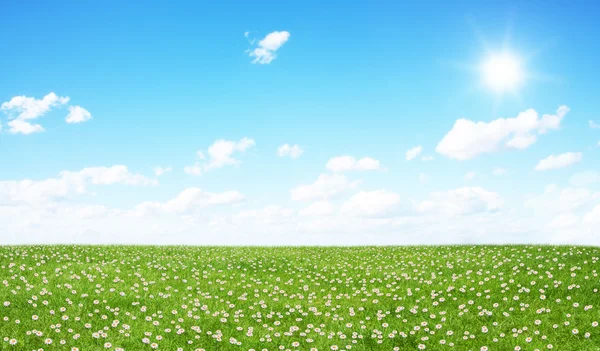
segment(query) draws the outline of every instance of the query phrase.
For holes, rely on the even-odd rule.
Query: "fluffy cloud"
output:
[[[300,210],[299,213],[300,216],[328,216],[334,214],[334,208],[333,204],[328,201],[317,201]]]
[[[506,148],[524,149],[536,142],[537,138],[536,134],[543,134],[549,131],[558,129],[563,118],[569,112],[569,108],[563,105],[559,107],[554,115],[545,114],[540,118],[537,112],[532,109],[519,113],[517,117],[511,118],[501,118],[488,122],[476,122],[466,119],[458,119],[452,128],[437,145],[436,151],[443,155],[456,160],[468,160],[485,153],[497,152],[503,144]]]
[[[172,171],[172,167],[170,166],[166,166],[168,167],[156,167],[154,168],[154,172],[156,176],[160,176],[164,175],[164,174]]]
[[[81,123],[89,120],[93,118],[90,112],[84,108],[80,106],[69,106],[68,109],[69,113],[66,117],[65,121],[70,124],[77,123]]]
[[[255,145],[255,141],[245,137],[236,142],[220,139],[214,142],[208,149],[209,161],[205,168],[205,170],[217,169],[227,165],[238,165],[241,161],[233,158],[232,155],[236,152],[244,152]]]
[[[285,157],[288,156],[294,159],[298,158],[303,152],[302,148],[298,145],[297,144],[293,145],[285,144],[280,146],[277,150],[277,155],[281,157]]]
[[[600,124],[598,124],[591,120],[589,120],[588,123],[590,128],[593,129],[600,129]]]
[[[598,204],[588,213],[584,216],[583,221],[584,223],[589,224],[596,224],[600,225],[600,204]]]
[[[381,169],[380,161],[369,157],[365,157],[358,160],[353,157],[349,156],[341,156],[339,157],[331,158],[326,165],[326,168],[331,171],[337,173],[348,171],[366,171],[377,170]]]
[[[39,124],[33,124],[24,120],[19,119],[15,119],[8,122],[8,126],[10,127],[9,132],[13,134],[22,134],[27,135],[44,131],[44,128]]]
[[[52,107],[64,105],[68,103],[70,99],[69,97],[60,97],[52,92],[40,99],[36,99],[32,97],[18,96],[13,97],[10,101],[0,104],[0,109],[10,114],[15,113],[18,115],[12,117],[17,119],[26,120],[36,119],[50,111]]]
[[[341,206],[341,213],[353,216],[373,217],[390,215],[393,211],[397,209],[400,203],[400,197],[398,194],[384,190],[378,190],[374,191],[362,191],[354,195]]]
[[[594,184],[600,183],[600,172],[592,171],[585,171],[587,172],[582,172],[574,174],[569,180],[570,184],[577,187],[583,187]]]
[[[553,184],[546,186],[543,193],[539,195],[535,195],[529,194],[525,196],[524,206],[534,212],[541,217],[546,214],[557,215],[555,214],[574,213],[587,210],[598,200],[600,200],[600,193],[596,193],[584,188],[562,188]]]
[[[194,212],[196,210],[212,206],[234,204],[245,201],[245,196],[237,191],[229,191],[218,193],[205,192],[198,188],[194,187],[182,190],[175,198],[163,203],[159,202],[143,202],[135,207],[134,212],[138,215],[146,215],[160,213],[164,213],[185,214]]]
[[[253,58],[252,63],[257,64],[268,64],[272,62],[276,57],[276,51],[286,42],[287,42],[290,36],[290,33],[286,31],[274,31],[265,36],[263,39],[258,42],[258,46],[253,50],[249,52],[249,56]]]
[[[573,214],[562,214],[557,216],[549,223],[550,228],[551,227],[558,228],[566,228],[571,227],[576,224],[577,224],[579,220],[578,216],[577,216]]]
[[[191,175],[198,176],[202,175],[203,171],[202,166],[198,164],[196,164],[192,166],[185,166],[184,168],[184,172],[187,174]]]
[[[208,149],[208,160],[203,166],[198,162],[191,166],[187,166],[183,169],[185,173],[193,175],[201,175],[203,172],[221,168],[228,165],[239,165],[241,161],[233,157],[234,153],[243,153],[255,145],[255,141],[252,139],[244,137],[238,141],[230,141],[222,139],[216,140]],[[205,161],[206,157],[202,151],[197,151],[197,158]]]
[[[280,207],[281,206],[272,205],[261,209],[255,210],[247,210],[241,211],[233,216],[234,221],[237,221],[246,219],[250,219],[256,223],[268,224],[280,221],[285,218],[289,218],[294,212],[293,210]]]
[[[321,174],[314,183],[310,184],[300,185],[290,190],[292,200],[297,201],[305,201],[321,199],[326,199],[334,197],[346,191],[357,187],[360,183],[360,181],[350,181],[342,174]]]
[[[557,155],[551,155],[539,161],[539,162],[535,168],[536,171],[542,171],[563,168],[567,167],[574,164],[579,163],[582,159],[582,152],[568,152]]]
[[[61,97],[52,92],[40,99],[36,99],[32,97],[20,96],[15,96],[10,100],[1,104],[0,109],[12,119],[8,124],[10,128],[8,132],[15,134],[30,134],[43,131],[43,127],[38,124],[34,124],[28,121],[34,120],[44,115],[54,107],[62,106],[68,103],[70,99],[69,97]]]
[[[85,168],[77,172],[67,171],[60,172],[58,177],[37,181],[27,179],[16,181],[12,180],[6,181],[0,181],[0,204],[11,205],[15,205],[24,204],[36,206],[49,203],[67,198],[71,195],[85,193],[89,185],[104,185],[121,184],[139,186],[157,185],[157,181],[146,177],[142,175],[129,172],[126,166],[120,165],[109,167],[97,167]]]
[[[431,199],[421,202],[417,207],[417,211],[421,213],[439,213],[451,216],[460,215],[466,215],[481,212],[493,212],[503,208],[504,202],[498,193],[488,191],[480,187],[464,187],[444,192],[434,192],[429,195]]]
[[[421,153],[423,149],[422,146],[416,146],[406,151],[405,156],[406,160],[409,161],[415,158]]]

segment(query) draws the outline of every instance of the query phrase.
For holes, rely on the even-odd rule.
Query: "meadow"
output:
[[[600,350],[600,277],[600,248],[563,246],[445,246],[393,247],[173,247],[128,246],[0,246],[0,349],[5,350],[316,350],[517,350],[564,350],[583,351]]]

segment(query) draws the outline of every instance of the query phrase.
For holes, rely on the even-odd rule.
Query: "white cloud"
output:
[[[172,171],[172,166],[162,167],[159,166],[154,168],[154,172],[156,176],[161,176],[167,173]]]
[[[280,146],[277,150],[277,155],[281,157],[285,157],[288,156],[294,159],[298,158],[303,152],[303,150],[300,146],[296,144],[294,145],[285,144]]]
[[[0,109],[10,114],[17,113],[17,115],[13,118],[24,120],[36,119],[50,111],[52,107],[60,106],[69,102],[70,98],[68,97],[60,97],[52,92],[40,99],[36,99],[32,97],[20,96],[15,96],[9,101],[5,102],[0,105]]]
[[[600,124],[598,124],[591,120],[589,120],[588,123],[590,128],[593,129],[600,129]]]
[[[466,181],[470,181],[472,180],[476,177],[476,173],[472,171],[471,171],[467,173],[466,173],[464,177],[465,182]]]
[[[584,216],[583,221],[584,223],[593,224],[599,224],[600,226],[600,204],[598,204],[588,213]]]
[[[539,195],[533,195],[529,194],[525,196],[524,206],[540,215],[546,214],[575,213],[587,209],[600,198],[600,193],[594,193],[587,189],[583,188],[561,188],[553,184],[546,186],[543,193]]]
[[[326,168],[331,171],[337,173],[348,171],[366,171],[377,170],[381,169],[380,161],[369,157],[365,157],[358,160],[351,156],[341,156],[339,157],[331,158],[326,165]]]
[[[549,226],[557,228],[566,228],[571,227],[576,224],[577,224],[579,220],[578,216],[577,216],[573,214],[563,214],[556,216],[549,224]]]
[[[204,163],[204,165],[198,162],[191,166],[184,167],[184,172],[188,174],[199,176],[204,172],[220,168],[229,165],[238,165],[242,162],[232,156],[236,153],[242,153],[256,145],[253,139],[244,137],[238,141],[232,141],[221,139],[216,140],[208,149],[208,161]],[[197,158],[200,160],[207,160],[205,154],[201,151],[197,151]]]
[[[535,134],[543,134],[550,130],[558,129],[563,118],[569,112],[569,108],[563,105],[559,107],[555,115],[544,114],[541,118],[535,110],[530,109],[520,113],[515,118],[501,118],[488,122],[474,122],[465,118],[457,120],[452,128],[437,145],[436,151],[443,155],[456,160],[468,160],[485,153],[498,152],[502,143],[509,148],[524,149],[536,142],[537,138]]]
[[[502,168],[497,168],[493,170],[493,175],[496,176],[501,176],[506,174],[507,173],[506,169]]]
[[[255,223],[268,224],[281,221],[283,219],[288,218],[293,215],[294,211],[290,209],[283,208],[279,206],[275,205],[271,205],[264,208],[256,210],[247,210],[241,211],[233,216],[233,220],[237,221],[245,219],[252,219]]]
[[[20,96],[15,96],[10,100],[1,104],[0,109],[9,116],[12,120],[8,122],[10,128],[8,132],[15,134],[30,134],[43,131],[44,130],[41,125],[28,122],[30,120],[34,120],[44,115],[54,107],[61,106],[68,103],[70,99],[69,97],[60,97],[52,92],[40,99],[36,99],[32,97]]]
[[[255,141],[245,137],[236,142],[220,139],[215,141],[208,149],[209,161],[205,168],[206,171],[219,168],[228,165],[236,165],[242,162],[233,158],[232,155],[236,152],[244,152],[255,145]]]
[[[10,127],[9,132],[13,134],[22,134],[27,135],[44,131],[44,128],[39,124],[32,124],[24,120],[19,119],[15,119],[8,122],[8,126]]]
[[[110,212],[105,206],[101,205],[85,205],[78,208],[70,209],[77,217],[87,219],[92,218],[96,218],[105,216],[106,214]]]
[[[95,167],[85,168],[78,172],[62,171],[59,175],[65,179],[74,180],[88,181],[92,184],[108,185],[117,184],[122,184],[140,186],[157,185],[158,183],[155,179],[151,179],[139,174],[131,173],[125,165],[116,165],[109,167]]]
[[[539,161],[539,162],[535,168],[536,171],[542,171],[554,169],[564,168],[574,164],[579,163],[582,159],[582,152],[568,152],[557,155],[551,155]]]
[[[184,171],[185,173],[190,175],[199,176],[203,174],[202,166],[198,164],[196,164],[192,166],[186,166],[184,167]]]
[[[195,187],[183,189],[175,198],[163,203],[159,202],[143,202],[135,207],[134,212],[138,215],[146,215],[158,213],[168,213],[183,214],[190,213],[203,208],[220,205],[236,204],[245,201],[245,196],[237,191],[228,191],[220,193],[205,192],[200,189]]]
[[[71,195],[85,193],[89,185],[104,185],[121,184],[139,186],[157,185],[157,181],[146,177],[142,175],[129,172],[126,166],[120,165],[109,167],[95,167],[85,168],[77,172],[67,171],[61,171],[57,177],[36,181],[28,179],[15,181],[16,180],[0,181],[0,204],[10,205],[25,204],[35,206],[52,202],[67,198]]]
[[[409,161],[415,158],[421,153],[423,149],[422,146],[416,146],[406,151],[405,156],[406,160]]]
[[[290,33],[286,31],[274,31],[265,36],[263,39],[258,42],[258,46],[254,50],[250,51],[249,56],[253,58],[252,63],[257,64],[268,64],[272,62],[276,57],[276,51],[286,42],[287,42],[290,36]]]
[[[317,201],[300,210],[299,213],[300,216],[326,216],[334,214],[334,208],[333,204],[328,201]]]
[[[581,187],[585,187],[593,184],[600,183],[600,172],[594,171],[585,171],[587,172],[582,172],[574,174],[569,180],[569,183],[574,186]]]
[[[77,123],[81,123],[89,120],[93,118],[90,112],[84,108],[80,106],[70,106],[68,107],[69,113],[66,117],[65,121],[70,124]]]
[[[390,215],[393,211],[397,209],[400,203],[400,197],[398,194],[384,190],[378,190],[374,191],[362,191],[354,195],[341,206],[341,213],[353,216],[375,217],[379,216]]]
[[[417,211],[423,213],[440,213],[451,216],[458,215],[466,215],[481,212],[493,212],[503,208],[504,202],[498,193],[488,191],[480,187],[464,187],[444,192],[434,192],[429,195],[431,199],[421,202],[417,207]]]
[[[360,181],[350,181],[342,174],[321,174],[313,184],[300,185],[290,190],[292,200],[297,201],[305,201],[321,199],[326,199],[334,197],[346,191],[357,187],[360,183]]]

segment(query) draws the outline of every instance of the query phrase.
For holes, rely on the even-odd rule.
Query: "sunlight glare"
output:
[[[519,60],[513,56],[508,54],[503,54],[499,55],[493,55],[487,60],[483,67],[483,74],[485,82],[492,90],[499,92],[515,89],[523,79],[523,74]]]

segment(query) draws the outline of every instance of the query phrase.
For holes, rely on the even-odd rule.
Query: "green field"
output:
[[[336,247],[164,247],[130,246],[0,246],[0,333],[2,350],[347,350],[571,350],[575,351],[600,350],[600,277],[600,247],[538,246]]]

